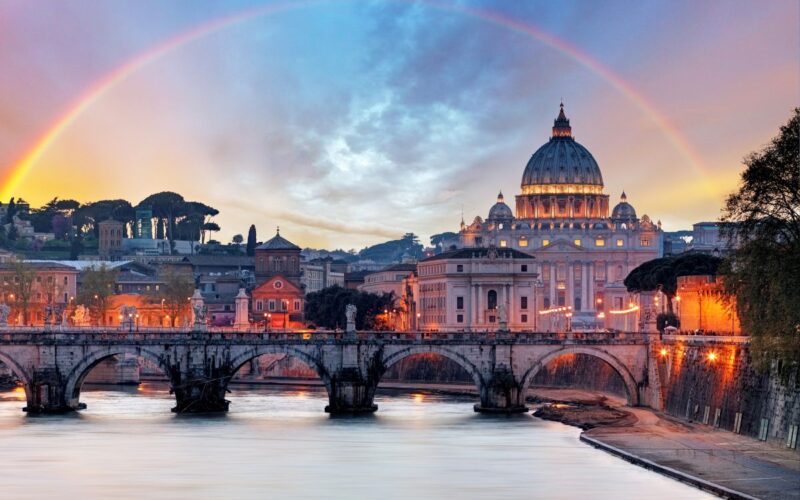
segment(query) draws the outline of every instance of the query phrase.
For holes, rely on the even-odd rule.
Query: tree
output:
[[[244,239],[242,235],[241,234],[237,234],[232,237],[232,243],[236,245],[240,245],[243,243]]]
[[[319,326],[330,328],[344,327],[345,323],[345,309],[348,304],[353,304],[357,306],[356,329],[373,329],[379,326],[378,318],[384,310],[393,308],[394,298],[392,294],[384,294],[378,295],[345,288],[337,285],[306,295],[305,314],[306,319]]]
[[[15,308],[22,317],[22,322],[25,326],[29,324],[29,319],[31,302],[33,295],[33,286],[37,273],[30,265],[21,260],[14,260],[9,263],[11,274],[8,279],[3,282],[4,295],[9,298]]]
[[[149,207],[157,221],[156,226],[156,238],[161,239],[174,239],[175,218],[180,215],[184,204],[184,198],[180,195],[173,192],[166,191],[150,195],[139,203],[140,207],[145,206]]]
[[[716,275],[721,262],[720,258],[711,255],[698,253],[688,253],[679,255],[654,259],[646,262],[631,271],[623,282],[629,292],[636,293],[650,291],[661,291],[667,298],[668,313],[673,313],[673,299],[677,292],[677,278],[681,276],[694,275]]]
[[[194,291],[195,284],[191,277],[188,273],[178,271],[170,268],[163,276],[164,282],[159,291],[157,298],[160,299],[165,311],[169,314],[169,320],[170,326],[174,327],[178,318],[187,312],[190,305],[190,299]]]
[[[208,222],[202,225],[202,232],[203,236],[202,240],[205,241],[205,233],[208,232],[216,232],[220,231],[220,226],[217,224],[213,222]]]
[[[255,256],[255,250],[257,243],[256,229],[255,225],[251,224],[250,229],[249,227],[246,248],[246,256]]]
[[[84,271],[82,276],[81,285],[76,299],[77,303],[83,305],[88,308],[95,324],[106,325],[106,315],[111,303],[111,298],[114,293],[114,288],[117,276],[117,270],[102,265],[98,268],[90,268]]]
[[[739,190],[728,197],[722,214],[723,232],[733,249],[723,267],[725,292],[735,303],[743,329],[751,335],[751,350],[755,359],[765,366],[776,360],[784,371],[796,368],[800,357],[800,241],[800,108],[795,108],[789,122],[780,129],[780,134],[761,150],[750,154],[744,161],[746,168],[742,174]]]

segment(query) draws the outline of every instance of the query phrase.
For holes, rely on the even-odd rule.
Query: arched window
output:
[[[497,292],[494,290],[489,290],[487,297],[487,299],[488,309],[492,310],[496,309],[497,305]]]

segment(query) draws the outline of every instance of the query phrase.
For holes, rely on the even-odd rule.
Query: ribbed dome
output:
[[[637,219],[636,213],[634,207],[627,202],[627,198],[625,193],[623,190],[619,203],[613,208],[611,218],[613,220],[618,220],[631,221]]]
[[[513,213],[511,209],[508,205],[504,203],[504,198],[502,192],[500,192],[497,199],[497,203],[491,207],[487,220],[498,221],[504,221],[513,219]]]
[[[601,171],[596,161],[590,152],[572,137],[570,124],[564,113],[563,103],[558,117],[554,122],[553,135],[549,141],[538,149],[532,156],[525,169],[522,179],[522,187],[549,184],[573,184],[603,186]]]

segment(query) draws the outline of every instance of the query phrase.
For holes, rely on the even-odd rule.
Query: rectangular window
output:
[[[641,238],[641,246],[650,246],[650,240],[647,238]]]
[[[475,245],[478,246],[482,246],[482,237],[476,237],[475,240]]]
[[[545,309],[549,309],[551,305],[549,297],[545,297],[543,300],[543,304]]]
[[[522,265],[521,266],[521,272],[527,272],[528,270],[528,266],[524,264]]]
[[[605,245],[605,240],[601,238],[599,238],[595,240],[595,245],[598,247],[604,247]]]
[[[579,239],[575,239],[574,241],[574,245],[577,246],[581,246],[581,240]]]
[[[261,300],[257,300],[256,303],[256,310],[258,311],[262,311],[263,309],[263,301]]]
[[[269,300],[268,303],[268,307],[269,311],[275,311],[275,301],[273,300]]]
[[[616,242],[616,246],[618,247],[622,247],[624,244],[624,240],[622,239],[617,239]]]
[[[459,272],[463,272],[463,265],[459,264],[456,267],[456,271]]]
[[[457,302],[456,307],[460,310],[464,308],[464,297],[462,296],[458,296],[456,302]]]
[[[545,247],[549,245],[549,240],[547,239],[543,239],[542,242],[542,247]]]
[[[528,297],[526,296],[522,296],[521,299],[521,309],[523,310],[527,310],[528,308]]]
[[[457,323],[463,323],[464,316],[462,314],[458,314],[457,317]]]
[[[297,300],[294,300],[293,308],[294,306],[294,311],[300,311],[301,309],[301,304],[300,300],[295,299]]]
[[[616,310],[621,310],[623,307],[623,298],[621,297],[614,297],[614,306]]]
[[[503,239],[504,240],[500,240],[500,247],[503,248],[507,247],[507,240]]]
[[[521,317],[521,322],[526,323],[528,322],[528,315],[526,314],[522,314]]]
[[[524,238],[523,238],[519,240],[519,247],[527,247],[528,245],[528,240]]]

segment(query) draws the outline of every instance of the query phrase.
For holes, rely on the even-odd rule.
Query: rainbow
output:
[[[280,3],[246,9],[223,17],[217,18],[178,34],[137,55],[98,80],[65,109],[12,166],[1,183],[0,200],[6,200],[13,196],[25,177],[54,142],[89,108],[118,85],[135,73],[173,51],[199,39],[243,22],[260,17],[325,3],[334,3],[334,0],[307,0]],[[510,30],[534,39],[565,55],[599,76],[633,103],[636,107],[653,121],[669,141],[689,162],[699,172],[705,172],[701,160],[677,128],[631,85],[603,64],[569,43],[533,26],[488,9],[452,5],[434,0],[424,0],[424,4],[434,9],[466,16]],[[411,0],[391,0],[399,2],[408,2]]]

